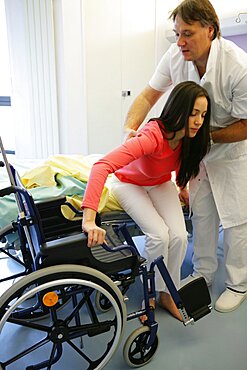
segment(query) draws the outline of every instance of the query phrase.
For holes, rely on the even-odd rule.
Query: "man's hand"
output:
[[[182,203],[186,206],[190,205],[189,204],[189,193],[187,188],[183,188],[185,189],[180,189],[179,194],[179,198]]]
[[[126,128],[125,133],[124,141],[128,140],[136,136],[137,135],[137,131],[132,129],[127,129]]]

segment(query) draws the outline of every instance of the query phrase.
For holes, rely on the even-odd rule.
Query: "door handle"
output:
[[[127,97],[131,95],[131,91],[129,90],[122,90],[122,94],[121,92],[122,97]]]

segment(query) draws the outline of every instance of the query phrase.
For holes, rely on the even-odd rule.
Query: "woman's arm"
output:
[[[109,153],[102,158],[93,165],[83,199],[82,206],[84,208],[89,208],[96,211],[98,210],[98,206],[102,192],[104,186],[108,175],[127,165],[133,161],[145,155],[151,154],[160,150],[163,146],[163,137],[157,122],[149,122],[138,134],[135,138],[128,140],[120,146]]]

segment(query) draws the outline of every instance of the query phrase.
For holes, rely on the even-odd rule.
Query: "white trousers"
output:
[[[213,279],[218,266],[217,257],[217,250],[219,234],[219,227],[220,221],[208,178],[206,176],[202,181],[201,185],[194,199],[192,206],[193,217],[192,215],[194,242],[194,253],[193,257],[194,275],[201,275],[206,279],[207,283],[211,283]],[[247,223],[224,229],[224,254],[226,273],[225,285],[239,291],[247,291]]]
[[[155,258],[163,255],[166,266],[176,287],[179,288],[180,282],[180,272],[182,263],[184,259],[187,245],[187,234],[182,210],[175,185],[171,181],[155,186],[142,186],[121,182],[114,176],[112,184],[112,191],[123,209],[128,213],[141,229],[145,235],[145,254],[144,256],[147,260],[149,266]],[[159,272],[155,270],[156,282],[156,291],[167,291],[166,286]]]

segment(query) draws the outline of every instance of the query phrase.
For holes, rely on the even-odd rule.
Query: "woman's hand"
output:
[[[190,205],[189,204],[189,192],[187,188],[183,188],[185,189],[180,189],[179,194],[179,198],[182,203],[186,206]]]
[[[106,233],[105,230],[97,226],[95,222],[96,215],[96,211],[92,209],[88,208],[84,208],[83,211],[82,230],[88,234],[88,247],[92,247],[96,245],[99,245],[105,242],[105,237]]]
[[[98,245],[99,245],[105,242],[105,237],[106,233],[105,230],[97,226],[94,221],[87,221],[82,223],[82,230],[87,233],[88,237],[88,247],[92,247]]]

